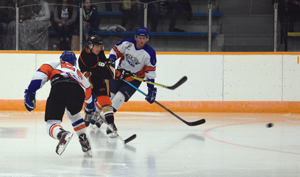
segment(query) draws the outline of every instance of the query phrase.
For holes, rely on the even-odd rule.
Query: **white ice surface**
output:
[[[87,127],[87,134],[91,141],[93,157],[84,157],[76,133],[63,154],[59,157],[55,152],[57,141],[47,135],[43,112],[0,112],[0,145],[0,176],[39,176],[43,177],[50,176],[69,177],[90,176],[143,177],[156,176],[183,177],[249,177],[295,177],[300,175],[300,115],[282,114],[243,114],[199,113],[175,113],[187,121],[194,121],[205,118],[207,122],[205,124],[193,127],[189,127],[175,117],[168,113],[118,112],[115,117],[119,135],[124,139],[136,133],[138,138],[124,146],[120,140],[107,137],[105,131],[106,125],[97,130]],[[70,131],[74,131],[69,120],[65,115],[62,124],[64,128]],[[265,127],[268,122],[275,123],[272,128]]]

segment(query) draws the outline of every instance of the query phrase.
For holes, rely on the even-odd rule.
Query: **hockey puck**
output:
[[[269,123],[265,126],[267,126],[267,128],[269,128],[273,127],[273,123]]]

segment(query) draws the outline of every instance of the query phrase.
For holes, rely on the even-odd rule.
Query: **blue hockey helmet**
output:
[[[138,36],[143,36],[147,38],[148,40],[149,38],[149,33],[147,29],[148,28],[142,27],[138,27],[135,33],[135,38]]]
[[[69,51],[64,51],[60,57],[61,60],[69,63],[75,66],[76,64],[77,59],[74,53],[75,52]]]

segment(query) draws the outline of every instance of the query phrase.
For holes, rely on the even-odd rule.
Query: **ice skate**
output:
[[[114,123],[110,123],[109,125],[108,123],[108,126],[106,130],[107,135],[111,138],[116,138],[118,136],[117,129]]]
[[[56,148],[56,153],[59,155],[61,155],[64,151],[71,139],[73,135],[74,134],[64,130],[61,130],[58,134],[59,143],[58,144]]]
[[[96,122],[95,121],[95,126],[98,128],[100,128],[102,124],[106,122],[105,119],[105,117],[104,119],[100,113],[99,116]]]
[[[103,119],[102,121],[100,113],[101,112],[98,111],[94,112],[90,122],[92,122],[90,123],[94,126],[91,126],[95,129],[100,128],[103,123]]]
[[[97,111],[95,112],[93,112],[90,120],[90,122],[93,126],[95,124],[97,120],[99,115]]]
[[[91,118],[93,117],[93,114],[89,112],[90,113],[86,112],[84,120],[86,127],[88,127],[91,122]]]
[[[102,119],[100,118],[95,122],[95,126],[97,126],[97,128],[100,128],[103,123],[104,123]]]
[[[91,156],[92,156],[90,143],[89,142],[87,138],[85,133],[84,133],[80,135],[79,136],[79,141],[81,145],[82,149],[82,150],[86,155]]]

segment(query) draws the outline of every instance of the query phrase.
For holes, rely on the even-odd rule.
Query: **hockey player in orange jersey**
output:
[[[28,87],[25,91],[24,103],[27,110],[31,111],[35,109],[36,103],[35,95],[37,90],[41,88],[46,82],[50,80],[51,86],[51,90],[46,104],[45,119],[47,123],[47,129],[48,135],[55,139],[57,139],[59,142],[56,148],[56,152],[59,156],[62,154],[73,136],[73,133],[65,130],[61,125],[62,119],[66,108],[66,113],[72,124],[74,130],[78,136],[83,152],[91,156],[91,148],[86,133],[86,127],[83,119],[80,114],[83,105],[85,102],[85,109],[89,111],[95,111],[95,104],[91,95],[91,87],[88,81],[75,66],[77,58],[73,52],[69,52],[65,51],[60,57],[60,60],[49,61],[43,64],[34,75]]]
[[[114,113],[111,100],[110,99],[109,85],[107,80],[115,79],[116,80],[121,80],[132,76],[131,72],[123,69],[116,70],[107,62],[111,61],[107,59],[104,53],[104,48],[102,39],[98,35],[93,35],[88,37],[86,46],[83,49],[80,55],[79,61],[79,67],[82,73],[87,77],[90,82],[92,86],[92,94],[96,95],[97,102],[96,107],[100,110],[102,110],[104,118],[108,125],[107,130],[106,128],[107,135],[113,138],[117,136],[113,131],[117,132],[117,128],[114,122]],[[92,117],[97,114],[89,111],[86,111],[85,121],[87,126],[91,123],[94,124],[96,121]]]

